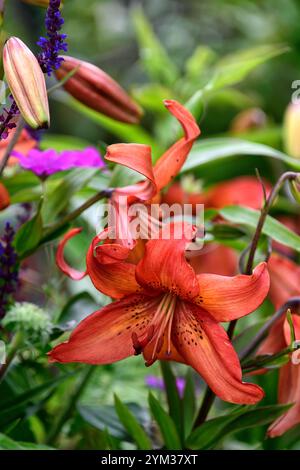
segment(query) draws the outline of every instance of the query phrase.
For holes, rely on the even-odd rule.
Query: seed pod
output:
[[[74,75],[66,81],[63,86],[66,91],[76,99],[90,108],[119,121],[129,123],[136,123],[140,121],[142,114],[141,108],[135,103],[115,80],[99,68],[89,63],[67,56],[63,56],[64,60],[61,67],[55,72],[58,80],[61,80],[74,69],[78,68]]]
[[[50,120],[48,98],[44,75],[36,58],[29,48],[19,39],[15,37],[11,37],[5,44],[3,52],[3,62],[6,79],[12,94],[16,102],[22,116],[28,125],[35,129],[40,128],[45,128],[49,127]]]

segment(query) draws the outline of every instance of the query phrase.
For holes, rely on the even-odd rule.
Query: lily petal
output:
[[[296,365],[289,363],[281,367],[279,379],[279,403],[285,404],[286,403],[295,403],[293,407],[288,410],[285,414],[280,417],[268,428],[268,437],[276,437],[280,436],[296,425],[300,423],[300,370],[299,365]]]
[[[59,243],[58,248],[56,254],[56,263],[59,269],[65,274],[69,277],[74,280],[81,280],[86,276],[87,272],[81,272],[69,266],[65,260],[64,256],[64,252],[65,246],[69,240],[81,232],[83,228],[75,228],[70,230],[65,234],[63,238]]]
[[[132,341],[132,333],[136,330],[141,335],[145,332],[150,321],[159,303],[159,299],[148,298],[143,295],[131,295],[119,301],[114,302],[98,311],[95,312],[84,319],[79,324],[72,333],[68,341],[60,344],[53,349],[49,354],[51,362],[79,362],[93,364],[108,364],[118,361],[135,354]]]
[[[142,175],[146,177],[146,181],[122,188],[118,188],[117,193],[119,194],[136,196],[139,200],[147,200],[152,198],[156,194],[157,190],[152,167],[151,149],[149,146],[140,144],[126,144],[122,143],[120,144],[114,144],[107,147],[107,152],[105,156],[106,159],[112,162],[120,164],[134,170]]]
[[[138,284],[135,277],[135,265],[126,261],[131,249],[115,243],[109,243],[97,246],[97,244],[103,239],[101,234],[95,237],[90,246],[88,251],[86,260],[87,266],[87,271],[96,289],[113,298],[119,299],[126,295],[141,291],[141,288]]]
[[[188,239],[183,236],[181,239],[157,240],[151,240],[146,244],[144,257],[138,264],[136,268],[136,279],[140,285],[147,289],[171,292],[181,297],[189,299],[196,297],[199,292],[199,287],[197,279],[193,269],[186,260],[185,255],[185,250]]]
[[[282,256],[273,253],[268,262],[268,266],[271,278],[270,293],[270,297],[276,309],[280,308],[289,298],[300,294],[300,267],[292,261]]]
[[[217,184],[212,190],[208,192],[206,203],[207,207],[211,207],[219,209],[232,205],[240,205],[249,207],[255,209],[261,209],[263,202],[263,191],[261,183],[257,178],[249,176],[242,176],[229,181],[227,181]],[[270,192],[271,188],[270,184],[264,181],[267,196]]]
[[[201,274],[197,276],[200,288],[200,295],[193,301],[209,312],[218,322],[225,322],[240,318],[252,312],[260,306],[268,294],[270,282],[266,263],[260,263],[254,270],[252,275],[239,275],[231,277],[209,274]]]
[[[184,131],[184,136],[169,148],[160,158],[154,166],[154,175],[158,191],[165,187],[179,172],[185,161],[191,149],[194,142],[200,134],[200,130],[192,114],[178,102],[174,100],[165,100],[164,104],[170,112],[180,123]]]
[[[173,332],[172,336],[173,342],[180,355],[184,358],[185,362],[191,366],[202,376],[214,393],[224,400],[232,403],[243,404],[252,404],[256,403],[262,399],[264,395],[263,391],[258,385],[242,382],[242,372],[238,357],[232,346],[224,329],[217,323],[213,317],[196,305],[185,301],[183,302],[178,302],[174,318]]]

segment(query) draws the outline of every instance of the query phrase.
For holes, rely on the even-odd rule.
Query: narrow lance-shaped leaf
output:
[[[266,221],[261,232],[265,235],[276,241],[292,248],[298,252],[300,252],[300,236],[272,217],[267,215]],[[247,225],[255,229],[257,225],[260,216],[260,212],[246,207],[238,206],[228,206],[219,211],[220,215],[225,219],[236,224]]]
[[[115,395],[115,408],[119,418],[125,428],[134,441],[137,445],[140,450],[148,450],[152,448],[151,443],[147,435],[133,414],[124,403],[122,403],[120,399]]]
[[[182,447],[180,441],[180,439],[173,420],[169,415],[162,407],[156,398],[150,392],[149,397],[149,405],[153,416],[158,425],[165,444],[166,448],[172,450],[180,450]]]

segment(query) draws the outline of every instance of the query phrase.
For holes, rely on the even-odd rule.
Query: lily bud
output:
[[[267,118],[265,114],[261,109],[257,108],[251,108],[240,112],[233,120],[230,127],[231,132],[237,134],[257,129],[261,128],[265,126],[267,121]]]
[[[10,202],[10,199],[9,194],[7,190],[4,185],[0,183],[0,210],[2,210],[9,206]]]
[[[284,143],[285,151],[291,156],[296,158],[300,158],[300,103],[290,103],[286,111],[284,119]]]
[[[63,56],[64,60],[60,68],[55,72],[58,80],[61,80],[74,69],[78,69],[73,76],[67,80],[63,86],[68,93],[83,104],[94,110],[119,121],[129,123],[135,123],[139,122],[142,115],[142,110],[128,95],[116,81],[99,68],[89,63],[67,56]]]
[[[290,188],[296,202],[300,204],[300,173],[297,178],[290,183]]]
[[[41,128],[48,128],[50,120],[48,99],[45,78],[40,66],[36,58],[29,48],[19,39],[15,37],[11,37],[5,44],[3,52],[3,62],[6,79],[12,94],[22,116],[28,125],[34,129]]]
[[[47,8],[48,8],[50,0],[22,0],[23,2],[31,5],[36,6]],[[61,4],[64,2],[61,0]]]

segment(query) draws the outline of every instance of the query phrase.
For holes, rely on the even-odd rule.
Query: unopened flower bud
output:
[[[9,194],[7,190],[4,185],[0,183],[0,210],[4,210],[5,208],[9,206],[10,202],[10,199]]]
[[[40,128],[47,128],[50,122],[48,98],[44,75],[36,58],[29,48],[19,39],[15,37],[11,37],[5,44],[3,52],[3,62],[6,79],[12,94],[22,116],[28,125],[35,129]]]
[[[300,173],[299,175],[295,180],[291,181],[290,185],[291,191],[294,197],[296,202],[300,204]]]
[[[131,123],[135,123],[139,122],[142,115],[142,110],[129,96],[115,80],[99,68],[89,63],[67,56],[63,56],[64,60],[61,66],[56,72],[57,79],[61,80],[67,76],[73,69],[77,71],[68,79],[63,86],[66,91],[76,99],[88,107],[105,115],[122,122]]]
[[[237,115],[233,120],[230,127],[231,132],[237,134],[261,128],[265,126],[267,121],[266,115],[261,109],[257,108],[251,108],[243,111],[237,114]]]
[[[36,6],[47,8],[48,8],[50,0],[22,0],[23,2],[31,5]]]
[[[300,158],[300,103],[290,103],[286,111],[284,119],[284,147],[286,152],[291,156],[296,158]]]

